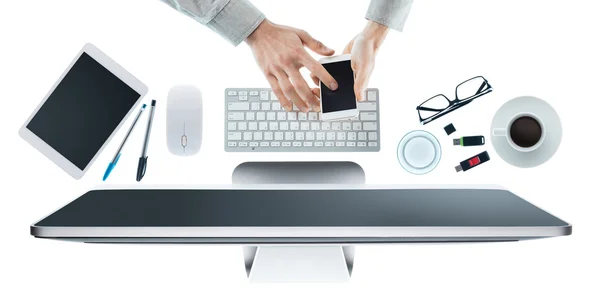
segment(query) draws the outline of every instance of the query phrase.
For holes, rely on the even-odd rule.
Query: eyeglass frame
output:
[[[493,89],[489,82],[485,77],[481,76],[476,76],[462,82],[456,86],[455,91],[455,100],[450,100],[446,95],[442,94],[438,94],[426,100],[422,103],[416,108],[418,112],[421,124],[425,125],[449,113],[470,103],[475,99],[487,94],[493,91]],[[463,84],[477,78],[482,78],[484,81],[478,92],[474,95],[466,98],[467,99],[458,99],[457,90],[459,86]],[[440,96],[444,97],[448,102],[448,106],[442,110],[423,107],[421,106],[430,100]],[[422,118],[419,111],[437,111],[438,113],[428,118]],[[487,87],[483,90],[480,90],[484,87]]]

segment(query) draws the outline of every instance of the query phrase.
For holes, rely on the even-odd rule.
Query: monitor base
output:
[[[251,283],[323,283],[348,282],[351,276],[354,260],[354,246],[248,246],[243,248],[244,257],[247,275]]]
[[[347,282],[351,276],[354,258],[354,246],[318,245],[268,245],[266,246],[248,246],[243,249],[246,272],[250,282]],[[365,183],[365,173],[361,166],[353,162],[341,162],[322,161],[318,162],[248,162],[238,165],[232,175],[232,184],[352,184],[361,185]]]

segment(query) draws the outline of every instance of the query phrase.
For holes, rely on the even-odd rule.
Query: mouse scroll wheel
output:
[[[184,134],[181,138],[181,143],[183,147],[186,147],[187,145],[187,136],[185,135]]]

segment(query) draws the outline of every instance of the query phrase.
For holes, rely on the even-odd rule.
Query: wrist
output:
[[[369,20],[366,25],[361,34],[362,34],[365,39],[372,42],[376,48],[379,48],[385,39],[389,30],[390,29],[386,26],[373,21]]]
[[[267,36],[267,31],[270,29],[268,28],[274,26],[271,22],[266,19],[264,19],[257,27],[246,39],[246,43],[250,46],[257,43],[257,41],[261,40],[266,34]]]

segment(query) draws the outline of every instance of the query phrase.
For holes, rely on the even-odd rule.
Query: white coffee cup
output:
[[[543,143],[545,139],[546,135],[546,129],[544,124],[540,118],[536,115],[532,113],[524,112],[526,113],[519,113],[513,116],[504,128],[493,128],[492,133],[493,136],[502,136],[506,137],[507,141],[512,148],[518,151],[523,152],[531,152],[537,150]],[[541,131],[539,137],[536,142],[532,145],[523,146],[516,143],[511,136],[511,130],[513,130],[513,126],[515,125],[515,121],[520,120],[525,118],[530,118],[537,122]],[[515,128],[515,130],[521,129],[522,132],[526,128]],[[525,125],[523,125],[516,125],[521,127]]]

